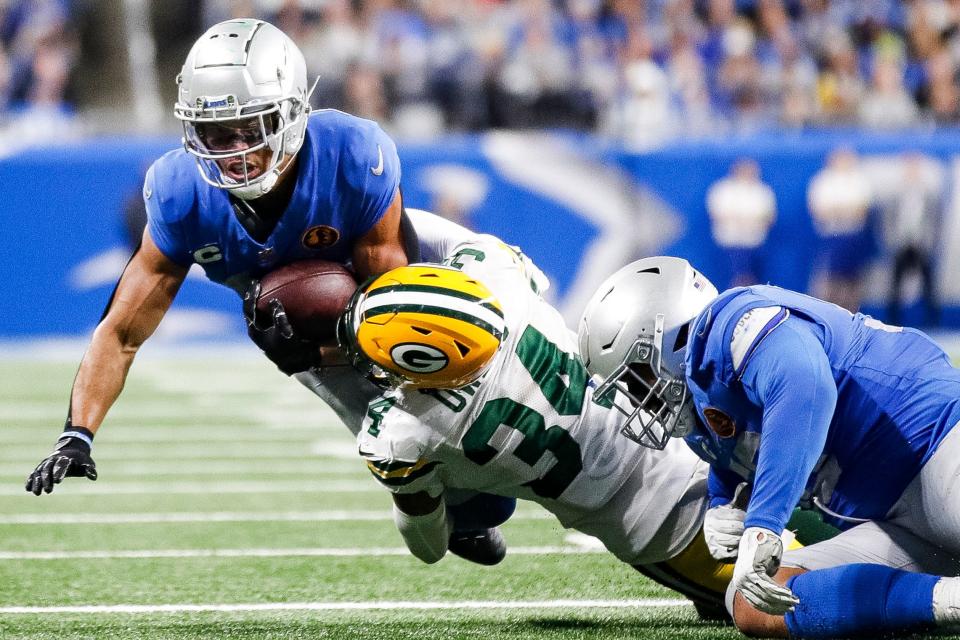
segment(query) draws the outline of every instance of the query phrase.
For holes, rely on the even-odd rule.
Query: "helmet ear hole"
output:
[[[673,348],[673,352],[677,352],[686,347],[688,341],[689,329],[691,322],[687,322],[679,328]]]

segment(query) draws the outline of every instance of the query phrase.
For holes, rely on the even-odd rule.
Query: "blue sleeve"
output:
[[[741,477],[729,470],[714,466],[711,466],[708,476],[707,483],[707,487],[709,507],[712,508],[730,503],[733,499],[736,488],[745,480]]]
[[[753,353],[745,368],[742,381],[750,399],[763,407],[760,446],[752,494],[744,526],[762,527],[778,533],[782,531],[805,488],[808,479],[823,450],[837,400],[837,390],[826,353],[812,326],[807,321],[791,317],[767,335]]]
[[[401,171],[395,142],[374,122],[363,121],[363,125],[357,127],[346,136],[342,159],[342,167],[347,185],[345,203],[347,207],[346,218],[352,222],[353,232],[357,238],[364,236],[383,216],[392,201],[400,183]]]
[[[158,170],[158,166],[155,162],[147,172],[144,183],[143,194],[147,216],[147,227],[151,238],[161,252],[172,261],[183,266],[189,266],[194,262],[186,242],[179,220],[172,216],[173,220],[168,220],[164,211],[174,205],[174,200],[170,198],[168,194],[162,192],[164,185],[162,179],[158,178],[158,172],[162,175],[162,171]]]

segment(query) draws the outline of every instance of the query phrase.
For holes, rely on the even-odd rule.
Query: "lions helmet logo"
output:
[[[736,427],[734,422],[726,413],[714,408],[705,408],[703,414],[708,426],[719,438],[731,438],[735,433]]]
[[[206,97],[198,97],[196,100],[196,107],[203,109],[210,109],[231,108],[236,105],[236,98],[232,95],[222,95],[224,96]]]
[[[416,343],[405,343],[394,346],[390,351],[390,357],[395,364],[405,370],[417,373],[435,373],[445,368],[449,364],[449,359],[444,352],[429,345]]]

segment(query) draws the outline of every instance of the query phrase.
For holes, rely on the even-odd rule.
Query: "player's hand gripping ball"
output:
[[[319,345],[334,339],[336,320],[345,308],[357,285],[354,275],[341,264],[322,260],[305,260],[289,264],[265,275],[261,280],[252,282],[244,296],[244,313],[247,323],[249,336],[284,373],[290,375],[321,365]]]

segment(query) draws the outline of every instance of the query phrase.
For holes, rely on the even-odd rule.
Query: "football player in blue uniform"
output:
[[[960,623],[960,498],[960,395],[960,374],[940,348],[920,331],[887,325],[814,298],[772,286],[736,288],[720,293],[683,259],[659,257],[641,260],[624,267],[601,285],[585,311],[579,329],[581,354],[598,384],[596,398],[612,400],[631,416],[624,434],[647,447],[662,448],[671,437],[682,437],[711,467],[708,484],[711,506],[703,530],[714,557],[736,561],[727,603],[740,629],[753,636],[830,637],[923,629]],[[780,534],[797,504],[812,505],[843,532],[832,539],[784,554]],[[745,510],[732,505],[745,482],[752,492]]]
[[[394,143],[376,123],[333,110],[311,112],[305,60],[290,37],[266,22],[251,19],[225,21],[207,30],[192,47],[179,76],[175,115],[183,124],[183,148],[165,154],[148,171],[142,191],[149,219],[142,240],[122,275],[75,377],[66,427],[54,451],[27,478],[26,489],[38,495],[49,491],[66,476],[84,476],[95,481],[97,473],[90,452],[93,437],[120,392],[136,352],[159,324],[193,263],[201,266],[210,280],[226,285],[252,301],[256,295],[258,278],[279,266],[310,257],[348,263],[360,279],[420,259],[416,233],[401,203],[399,158]],[[292,335],[281,305],[274,304],[272,318],[249,320],[251,337],[285,374],[304,373],[321,364],[321,347]],[[513,502],[500,506],[503,512],[512,511]],[[475,531],[470,531],[470,545],[476,545]],[[304,382],[316,391],[316,379]]]

